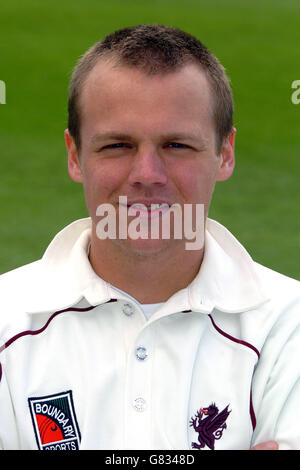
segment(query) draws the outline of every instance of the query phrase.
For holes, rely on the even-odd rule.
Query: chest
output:
[[[42,334],[21,338],[7,351],[6,372],[15,414],[16,425],[20,430],[20,448],[45,448],[50,445],[68,449],[71,445],[83,449],[230,449],[249,448],[255,417],[251,401],[251,383],[257,356],[252,349],[217,330],[208,317],[177,314],[150,323],[146,328],[142,317],[122,316],[114,311],[111,316],[89,314],[83,319],[70,314],[58,317]],[[51,423],[46,434],[42,432],[46,422]]]

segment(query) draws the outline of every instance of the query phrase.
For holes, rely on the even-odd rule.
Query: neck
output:
[[[91,245],[89,258],[92,266],[97,275],[106,281],[129,294],[141,303],[153,303],[164,302],[176,292],[186,287],[194,278],[197,274],[201,265],[203,257],[203,248],[200,250],[184,250],[184,244],[179,242],[165,246],[164,249],[145,252],[141,250],[128,250],[127,246],[122,244],[114,243],[110,240],[99,240],[92,231]]]

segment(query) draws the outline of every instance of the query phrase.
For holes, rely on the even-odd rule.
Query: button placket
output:
[[[125,303],[123,306],[122,311],[126,316],[130,316],[133,315],[134,311],[134,307],[129,303]]]
[[[136,349],[136,358],[140,361],[145,361],[147,359],[148,355],[147,349],[146,348],[142,346],[138,346]]]
[[[134,400],[133,405],[136,411],[141,412],[145,411],[146,407],[146,400],[142,397],[138,397]]]
[[[153,360],[152,362],[153,342],[153,327],[150,325],[142,329],[135,339],[128,357],[127,379],[126,380],[127,385],[126,394],[127,410],[125,436],[126,444],[129,448],[135,447],[144,446],[146,441],[151,439],[151,404],[152,388],[153,384],[151,384]],[[137,436],[136,430],[141,427],[144,429],[144,437]]]

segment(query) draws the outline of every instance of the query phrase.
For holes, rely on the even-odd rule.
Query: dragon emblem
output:
[[[198,433],[198,443],[192,441],[192,449],[203,449],[206,445],[209,449],[214,450],[215,440],[218,440],[222,437],[224,429],[227,429],[226,421],[231,411],[232,410],[228,411],[229,404],[219,413],[219,410],[213,402],[209,407],[205,408],[200,408],[195,415],[190,421],[190,427],[193,427],[196,433]]]

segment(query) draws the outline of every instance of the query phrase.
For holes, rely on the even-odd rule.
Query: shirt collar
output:
[[[190,304],[192,310],[205,310],[208,314],[214,308],[227,313],[238,313],[255,308],[269,300],[257,271],[256,264],[246,250],[230,232],[223,226],[212,219],[208,219],[205,237],[205,248],[204,257],[198,274],[188,287]]]
[[[205,253],[199,273],[188,287],[176,293],[167,301],[162,309],[166,313],[170,311],[192,310],[210,314],[214,307],[221,311],[233,313],[245,311],[258,306],[268,299],[262,289],[261,281],[256,273],[255,264],[248,253],[226,228],[214,221],[208,218],[205,239]],[[87,255],[91,231],[91,218],[86,218],[75,221],[58,233],[46,250],[43,257],[38,263],[34,281],[35,285],[35,295],[29,299],[27,312],[31,313],[55,311],[73,306],[84,297],[90,305],[97,305],[108,301],[113,298],[126,298],[122,293],[108,284],[95,273],[90,264]]]

